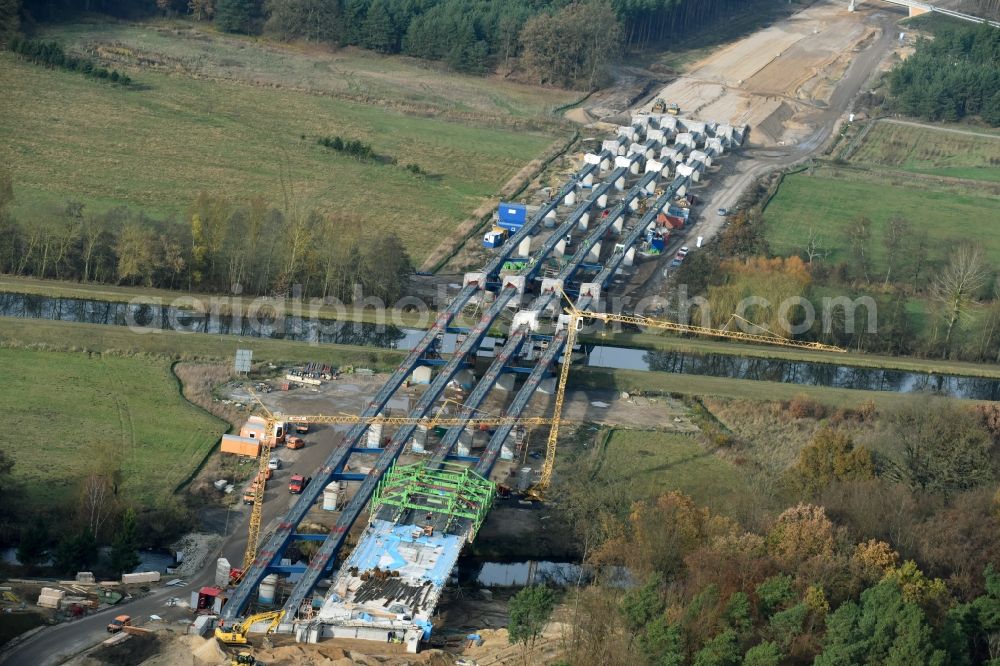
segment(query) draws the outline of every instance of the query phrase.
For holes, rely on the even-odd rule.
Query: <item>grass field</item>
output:
[[[602,477],[617,483],[626,484],[628,494],[636,499],[650,498],[672,490],[678,490],[690,496],[699,504],[728,513],[745,498],[747,489],[741,474],[737,468],[701,445],[696,437],[657,431],[615,430],[611,435],[604,450],[596,453]]]
[[[950,187],[933,178],[925,181],[894,177],[873,171],[857,172],[820,166],[813,176],[806,172],[786,176],[777,193],[764,211],[768,237],[773,253],[784,255],[800,253],[813,229],[828,252],[824,259],[827,263],[852,262],[849,230],[853,220],[862,215],[872,220],[870,250],[874,271],[884,270],[885,251],[881,241],[888,218],[898,215],[908,219],[914,228],[926,230],[931,240],[931,260],[943,260],[947,249],[959,242],[973,240],[985,250],[987,259],[995,265],[1000,265],[1000,226],[994,223],[1000,216],[1000,196],[984,183],[960,187]]]
[[[859,147],[850,157],[849,162],[860,164],[884,166],[911,172],[965,179],[1000,182],[1000,136],[990,139],[980,136],[967,135],[944,129],[878,122],[868,133]]]
[[[24,484],[24,505],[51,508],[72,506],[81,480],[91,473],[121,470],[121,491],[125,497],[142,506],[150,506],[173,491],[202,460],[217,442],[226,425],[183,399],[167,360],[0,348],[0,365],[4,370],[4,415],[14,427],[4,429],[0,443],[14,457],[14,478]]]
[[[562,99],[545,90],[499,84],[491,95],[488,81],[441,73],[377,56],[361,71],[368,58],[356,55],[339,70],[330,68],[330,55],[316,58],[297,52],[294,58],[276,46],[202,36],[196,40],[135,26],[85,27],[44,34],[69,44],[123,43],[153,35],[152,51],[139,49],[171,65],[157,68],[124,66],[139,85],[123,90],[73,74],[19,62],[9,53],[0,54],[4,91],[0,124],[0,161],[12,168],[15,191],[14,214],[24,221],[49,218],[69,200],[81,201],[91,211],[124,204],[155,216],[181,216],[201,189],[240,200],[259,194],[279,208],[287,191],[300,209],[312,207],[344,216],[345,223],[398,232],[418,264],[464,219],[517,172],[554,142],[558,133],[548,119],[538,116]],[[338,135],[371,143],[376,153],[397,159],[400,164],[415,163],[434,176],[425,178],[388,164],[359,162],[316,145],[316,137]],[[323,73],[325,81],[364,81],[348,98],[318,86],[277,88],[288,65]],[[193,64],[161,55],[156,49],[188,52]],[[217,67],[239,70],[240,76],[213,76]],[[496,119],[513,120],[516,110],[523,125],[517,128]],[[524,116],[538,117],[538,131],[526,126]],[[396,93],[399,106],[382,103],[382,97]],[[423,103],[410,98],[422,90]],[[449,117],[447,108],[462,118]],[[380,81],[382,89],[368,90]]]
[[[312,361],[328,363],[336,366],[347,365],[384,370],[396,367],[403,358],[403,353],[371,347],[344,345],[314,345],[309,343],[196,333],[188,334],[172,331],[165,331],[142,334],[134,333],[126,328],[103,325],[0,317],[0,344],[24,348],[35,346],[46,349],[156,355],[166,359],[183,359],[232,360],[237,348],[250,349],[254,352],[254,362],[301,363]]]
[[[625,370],[577,369],[570,375],[570,383],[574,388],[613,389],[628,392],[675,393],[692,396],[715,396],[723,398],[775,401],[789,400],[803,396],[832,407],[855,408],[870,400],[880,407],[892,407],[911,402],[914,398],[912,394],[812,386],[773,382],[658,372]],[[962,404],[975,404],[973,400],[962,400]]]

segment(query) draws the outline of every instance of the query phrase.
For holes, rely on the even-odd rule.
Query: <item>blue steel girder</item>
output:
[[[352,498],[344,508],[336,524],[312,558],[303,576],[293,588],[284,607],[290,618],[294,618],[306,595],[310,593],[345,540],[350,528],[364,510],[379,481],[399,456],[415,430],[417,425],[407,425],[398,429]],[[497,316],[516,295],[518,291],[512,287],[502,290],[452,357],[452,361],[441,370],[418,400],[409,415],[414,418],[421,418],[427,415],[446,386],[460,367],[462,358],[476,349],[489,330]],[[321,480],[320,487],[325,487],[326,483]]]
[[[475,387],[470,393],[464,402],[458,417],[464,420],[472,418],[495,384],[503,370],[520,348],[528,333],[528,327],[521,327],[512,333],[505,344]],[[429,464],[431,469],[439,467],[459,439],[465,427],[464,425],[455,425],[450,428],[442,439],[438,449]]]
[[[329,455],[324,464],[315,474],[316,480],[307,487],[267,540],[258,550],[255,560],[231,595],[222,613],[224,620],[232,620],[238,617],[251,598],[255,589],[272,568],[290,542],[295,528],[304,518],[321,493],[326,484],[333,480],[346,480],[361,481],[363,486],[372,480],[372,475],[349,474],[343,471],[353,448],[357,446],[367,429],[367,425],[357,424],[349,430],[340,446]],[[435,323],[409,353],[402,363],[363,411],[362,416],[371,417],[378,415],[427,352],[435,346],[439,335],[445,331],[449,323],[479,289],[478,285],[470,284],[464,287],[441,313]],[[496,274],[515,247],[537,227],[549,212],[555,210],[566,195],[577,187],[577,183],[595,170],[595,165],[587,165],[564,186],[557,197],[545,205],[524,225],[520,228],[483,269],[488,278]],[[369,495],[360,492],[354,498],[366,502]],[[396,458],[383,452],[379,460]],[[610,157],[610,152],[604,151],[601,156]],[[326,478],[326,483],[316,482]],[[463,355],[456,355],[460,362]],[[546,254],[540,254],[539,262]],[[512,295],[503,300],[505,304]],[[446,363],[445,368],[453,367]]]
[[[289,544],[295,527],[303,520],[326,486],[344,467],[351,454],[351,450],[357,446],[367,429],[367,424],[360,423],[351,427],[340,445],[330,454],[321,468],[314,473],[314,482],[307,485],[285,517],[274,530],[270,539],[259,547],[256,557],[231,595],[222,613],[224,619],[231,620],[237,617],[250,600],[256,588]],[[472,283],[462,289],[456,297],[438,317],[434,324],[419,341],[362,412],[362,417],[374,417],[380,413],[393,395],[408,377],[427,349],[433,345],[437,337],[477,291],[478,287]]]
[[[524,273],[529,281],[534,278],[542,266],[542,259],[548,256],[560,241],[577,227],[581,218],[591,210],[601,196],[607,193],[617,179],[624,176],[627,170],[623,166],[613,171],[608,179],[593,189],[590,196],[574,210],[552,235],[547,239],[538,252],[536,261]]]
[[[549,368],[558,357],[566,342],[567,331],[565,328],[555,334],[547,348],[518,392],[504,414],[510,417],[519,417],[527,406],[539,384],[549,373]],[[504,443],[512,430],[514,425],[501,425],[496,431],[489,441],[474,470],[483,477],[488,478]]]

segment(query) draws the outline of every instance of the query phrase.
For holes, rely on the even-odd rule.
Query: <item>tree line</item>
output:
[[[1000,126],[1000,31],[983,23],[977,26],[949,22],[933,24],[933,39],[922,38],[918,40],[915,53],[894,68],[888,78],[895,107],[902,113],[934,121],[955,121],[968,117],[978,117],[993,126]]]
[[[687,32],[703,27],[756,0],[509,0],[322,0],[91,0],[81,3],[64,0],[0,0],[0,37],[12,22],[54,21],[67,18],[80,11],[105,13],[119,17],[133,18],[157,14],[186,15],[201,21],[212,21],[223,31],[246,34],[266,33],[284,40],[302,39],[340,46],[352,45],[386,54],[402,54],[442,62],[458,71],[479,74],[498,71],[507,77],[518,65],[530,80],[556,85],[589,89],[603,81],[607,64],[617,58],[622,50],[660,45]]]
[[[359,288],[365,297],[377,297],[390,304],[400,298],[413,265],[400,239],[394,233],[374,234],[361,228],[357,221],[311,210],[299,210],[292,206],[278,210],[259,197],[239,202],[201,192],[180,224],[176,219],[156,219],[124,207],[94,214],[78,203],[69,203],[60,214],[23,224],[6,210],[14,194],[8,178],[4,187],[0,181],[0,273],[111,284],[123,284],[207,292],[285,296],[298,286],[303,297],[335,298],[350,303]]]
[[[71,71],[77,71],[89,77],[123,86],[129,86],[133,80],[126,74],[97,65],[90,58],[67,55],[59,43],[52,41],[41,41],[26,39],[16,36],[11,39],[9,46],[11,51],[31,62],[53,68],[57,67]]]

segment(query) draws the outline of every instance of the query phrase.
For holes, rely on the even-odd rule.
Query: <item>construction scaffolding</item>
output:
[[[410,465],[393,466],[379,483],[372,500],[372,516],[382,506],[395,507],[400,515],[409,510],[445,516],[444,532],[448,530],[456,518],[464,518],[471,522],[470,538],[474,537],[486,516],[495,498],[496,488],[495,484],[466,466],[452,463],[441,463],[433,467],[422,462]]]

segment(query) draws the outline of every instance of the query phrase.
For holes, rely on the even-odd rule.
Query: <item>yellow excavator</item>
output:
[[[260,622],[269,621],[269,626],[264,630],[265,638],[276,629],[284,615],[284,611],[270,611],[251,615],[239,622],[228,627],[220,626],[215,629],[215,637],[221,644],[235,646],[244,646],[249,644],[247,636],[251,627]]]

